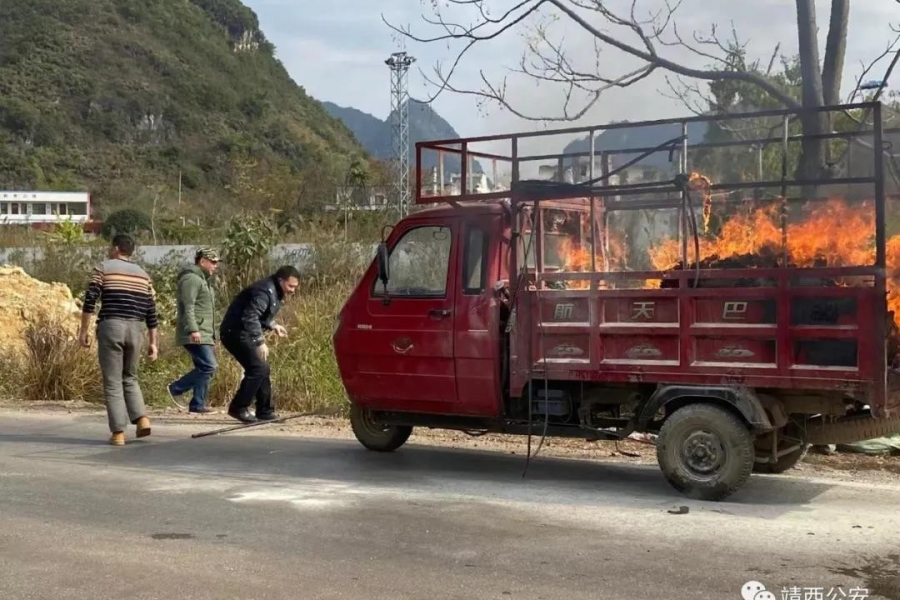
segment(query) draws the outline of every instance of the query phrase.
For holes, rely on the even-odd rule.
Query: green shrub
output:
[[[126,234],[137,235],[151,230],[151,220],[149,216],[142,212],[134,209],[122,209],[111,214],[104,221],[102,226],[101,233],[106,240],[111,240],[116,234]]]

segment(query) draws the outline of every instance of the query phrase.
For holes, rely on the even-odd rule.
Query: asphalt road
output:
[[[106,446],[104,418],[96,415],[36,414],[0,411],[0,599],[49,599],[427,599],[739,599],[744,582],[758,580],[780,600],[782,587],[815,588],[855,598],[900,598],[900,484],[871,484],[757,475],[733,500],[716,504],[684,500],[651,467],[539,458],[522,479],[522,456],[409,445],[390,455],[367,452],[352,441],[236,434],[191,440],[192,427],[154,423],[154,436],[119,449]],[[668,513],[682,504],[690,508],[687,514]]]

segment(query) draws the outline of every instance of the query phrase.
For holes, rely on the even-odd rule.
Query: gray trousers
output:
[[[143,322],[115,319],[106,319],[97,324],[97,337],[100,367],[103,377],[105,401],[108,415],[110,432],[124,432],[129,423],[133,423],[145,414],[145,404],[137,379],[138,369],[143,346],[145,326]]]

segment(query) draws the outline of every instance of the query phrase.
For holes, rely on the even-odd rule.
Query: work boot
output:
[[[203,407],[194,408],[190,408],[189,411],[190,413],[199,414],[207,414],[215,412],[214,410],[208,407],[203,406]]]
[[[257,418],[250,413],[248,409],[244,409],[239,411],[229,408],[228,411],[228,415],[235,419],[248,424],[257,422]]]
[[[270,412],[271,413],[256,414],[256,419],[260,421],[269,421],[276,420],[280,417],[276,413]]]
[[[124,432],[113,432],[110,438],[109,443],[114,446],[125,446],[125,436]]]
[[[150,420],[145,416],[141,417],[135,422],[136,426],[136,436],[139,438],[145,437],[151,434]]]

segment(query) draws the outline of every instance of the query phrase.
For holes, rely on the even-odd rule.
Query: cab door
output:
[[[499,244],[500,216],[480,216],[476,219],[462,221],[460,225],[460,280],[457,287],[455,356],[458,393],[458,413],[473,416],[495,417],[501,413],[501,364],[500,313],[499,302],[493,290],[493,283],[499,279]]]
[[[389,261],[389,279],[386,286],[376,279],[368,293],[366,322],[357,322],[354,334],[357,358],[356,390],[364,390],[366,407],[377,409],[415,412],[452,413],[457,399],[456,372],[454,361],[454,297],[458,279],[456,270],[458,225],[456,218],[435,220],[420,219],[407,222],[394,232]]]

